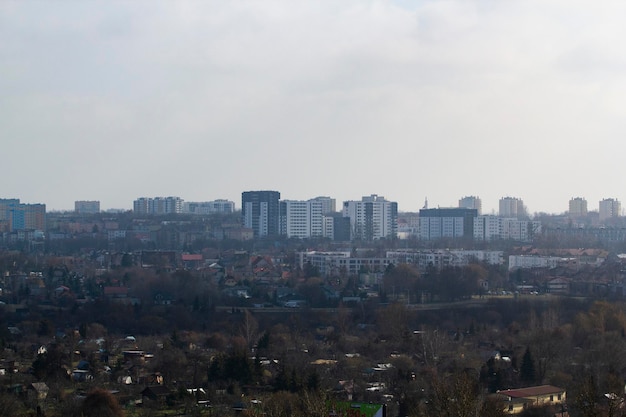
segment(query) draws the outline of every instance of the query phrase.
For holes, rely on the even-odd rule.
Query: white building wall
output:
[[[527,242],[531,241],[537,234],[541,233],[541,223],[537,221],[528,221],[513,219],[503,219],[502,224],[502,238],[518,241]]]
[[[489,216],[479,216],[474,219],[474,239],[480,241],[490,241],[500,239],[502,238],[502,218],[497,216],[487,215]]]
[[[280,202],[282,208],[280,221],[281,227],[281,233],[288,237],[301,238],[319,237],[323,236],[324,228],[322,210],[322,202],[312,200],[306,201],[284,200]]]
[[[604,221],[611,218],[617,217],[621,215],[621,204],[618,200],[610,198],[611,199],[605,199],[599,202],[599,220]]]
[[[343,211],[343,216],[350,218],[352,233],[352,238],[366,238],[371,231],[371,238],[375,240],[388,237],[395,237],[397,233],[397,203],[388,201],[381,196],[372,195],[363,197],[361,201],[348,201],[344,202]],[[371,221],[367,217],[367,208],[371,204],[372,212]]]
[[[499,200],[499,216],[504,217],[516,217],[514,218],[522,217],[526,215],[524,205],[522,200],[518,198],[512,197],[504,197]]]
[[[336,200],[330,197],[327,197],[322,196],[318,197],[315,197],[309,201],[313,201],[321,203],[322,210],[322,214],[332,213],[336,212]]]
[[[269,206],[267,202],[259,202],[260,209],[259,222],[259,236],[267,236],[269,233],[269,226],[268,222],[269,214]]]
[[[227,200],[213,200],[215,201],[199,202],[183,202],[183,212],[192,214],[201,215],[208,215],[222,213],[233,213],[235,210],[235,203],[231,201]]]
[[[460,199],[459,202],[458,207],[461,208],[465,208],[476,209],[479,216],[482,214],[482,202],[480,198],[475,196],[468,196]]]
[[[463,237],[464,231],[464,219],[461,217],[420,217],[419,222],[420,226],[419,231],[419,237],[423,240],[434,240],[442,238],[458,238]]]
[[[322,236],[326,238],[333,239],[334,237],[334,218],[331,216],[323,216],[322,222],[323,228]]]
[[[563,258],[557,257],[531,256],[517,255],[509,255],[509,270],[521,269],[542,268],[553,268],[557,267],[559,263],[563,260]]]

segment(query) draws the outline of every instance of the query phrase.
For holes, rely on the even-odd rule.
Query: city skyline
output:
[[[626,107],[626,46],[616,40],[626,37],[626,3],[608,1],[590,9],[588,3],[561,0],[517,2],[473,1],[398,1],[292,2],[273,0],[261,2],[169,2],[165,1],[107,2],[0,2],[0,123],[5,157],[0,165],[1,195],[28,203],[45,203],[49,211],[72,210],[75,200],[101,200],[102,209],[129,209],[137,196],[179,195],[187,201],[226,199],[237,202],[243,189],[273,189],[296,201],[326,194],[343,202],[376,193],[397,202],[400,212],[417,212],[428,198],[430,207],[454,207],[463,195],[481,196],[483,214],[497,212],[499,198],[509,195],[522,198],[529,212],[566,213],[570,197],[585,196],[592,211],[603,198],[626,199],[621,177],[624,126],[621,108]]]
[[[527,215],[531,217],[535,214],[543,213],[552,215],[571,214],[575,216],[579,216],[594,212],[598,213],[602,211],[601,206],[609,202],[617,208],[612,210],[611,216],[624,216],[624,211],[621,207],[621,202],[618,198],[608,197],[603,198],[596,203],[590,202],[584,197],[576,196],[569,199],[566,203],[567,208],[561,212],[555,213],[544,211],[524,211],[519,214],[523,217]],[[209,198],[191,201],[179,196],[167,196],[163,195],[153,196],[142,196],[136,198],[124,207],[104,207],[98,211],[105,212],[109,210],[135,211],[144,212],[147,210],[137,209],[137,204],[141,201],[147,206],[149,200],[161,200],[174,199],[179,200],[180,207],[191,205],[211,203],[228,203],[232,205],[232,210],[241,210],[241,195],[250,192],[277,192],[281,194],[280,190],[247,190],[239,193],[239,199]],[[446,206],[442,205],[434,205],[427,201],[423,202],[422,206],[413,210],[405,209],[398,204],[398,213],[416,213],[425,208],[439,208],[443,209],[465,207],[462,200],[474,199],[482,205],[482,198],[477,195],[472,196],[466,195],[458,198],[456,204]],[[14,199],[19,201],[23,204],[43,204],[48,207],[47,212],[68,212],[77,211],[78,205],[96,205],[100,208],[101,200],[73,200],[71,209],[60,209],[50,208],[45,201],[27,202],[18,197],[8,197],[4,196],[0,199]],[[329,195],[325,196],[309,196],[303,199],[295,199],[288,196],[281,197],[278,201],[285,201],[304,202],[321,198],[334,200],[340,204],[354,200],[359,198],[341,200]],[[509,217],[516,217],[500,207],[495,207],[486,211],[479,209],[478,213],[485,216],[494,215]],[[497,199],[500,205],[506,200],[517,200],[521,207],[526,208],[524,198],[507,196]],[[585,202],[584,214],[579,212],[578,208],[573,207],[572,204]],[[385,195],[371,194],[358,198],[379,197],[385,200]],[[196,210],[179,210],[180,213]],[[335,209],[337,213],[342,211],[339,209]],[[424,203],[428,203],[428,207],[425,207]],[[88,212],[94,213],[93,209]]]

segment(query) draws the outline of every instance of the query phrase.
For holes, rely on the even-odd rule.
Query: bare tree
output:
[[[258,322],[249,311],[250,310],[245,309],[240,331],[241,336],[244,338],[249,348],[253,346],[256,341],[257,336],[258,332]]]

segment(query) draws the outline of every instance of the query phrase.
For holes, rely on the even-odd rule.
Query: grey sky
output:
[[[305,199],[327,194],[340,202],[375,193],[399,202],[400,211],[418,211],[427,196],[430,206],[454,206],[463,195],[480,195],[485,212],[496,209],[500,196],[522,197],[530,211],[564,212],[571,197],[584,196],[593,210],[601,198],[612,197],[626,203],[623,173],[626,125],[626,3],[621,1],[377,1],[355,0],[329,1],[6,1],[0,2],[0,134],[4,158],[0,164],[0,197],[47,204],[49,209],[71,209],[75,200],[98,199],[103,208],[131,208],[135,197],[177,195],[190,202],[227,198],[239,205],[242,190],[274,189],[287,199]]]

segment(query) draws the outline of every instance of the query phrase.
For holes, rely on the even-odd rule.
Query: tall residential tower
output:
[[[384,238],[395,238],[397,235],[397,223],[398,211],[397,202],[388,201],[384,197],[376,195],[362,197],[362,201],[345,201],[343,204],[343,217],[350,217],[351,233],[353,239],[360,239],[369,241]]]
[[[280,192],[276,191],[247,191],[242,193],[242,222],[244,227],[251,228],[254,233],[254,237],[277,236],[280,230],[279,209]]]

